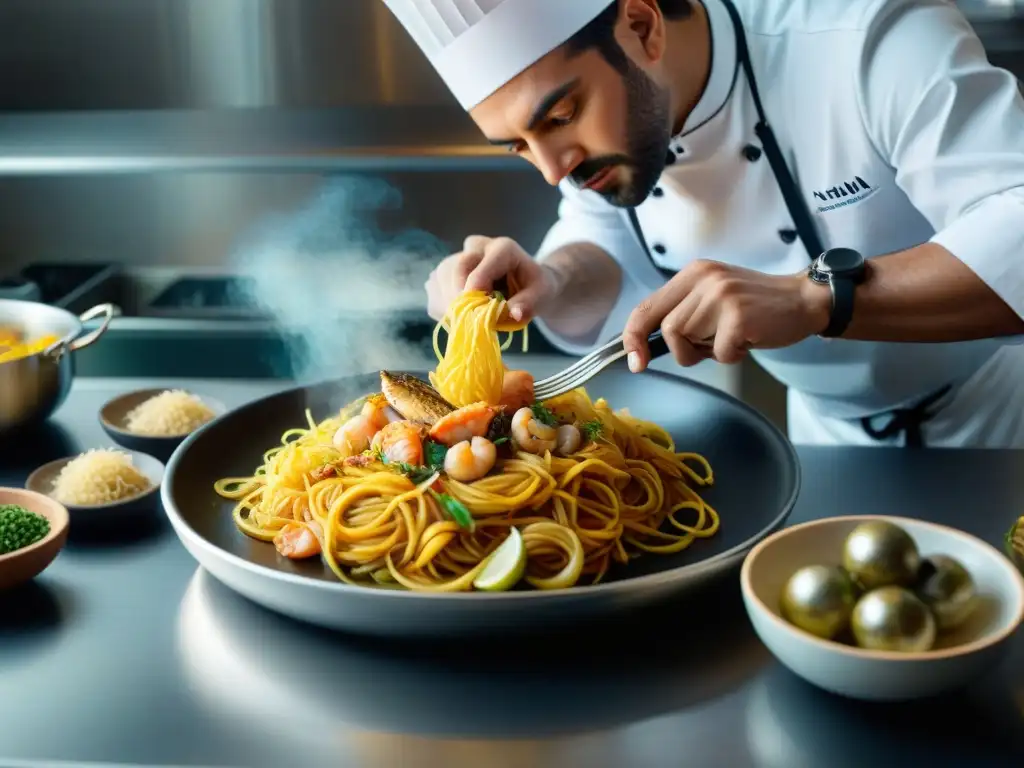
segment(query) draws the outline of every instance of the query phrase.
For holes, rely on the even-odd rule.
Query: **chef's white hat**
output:
[[[614,0],[383,0],[424,52],[463,108],[470,110],[537,61],[565,42],[599,15]]]

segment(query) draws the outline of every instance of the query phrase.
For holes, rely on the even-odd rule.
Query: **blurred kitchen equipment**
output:
[[[39,297],[30,300],[39,301],[64,309],[76,314],[80,314],[97,305],[110,302],[119,303],[117,284],[121,271],[121,265],[116,263],[68,263],[36,261],[21,271],[19,276],[36,284],[39,290]]]
[[[41,301],[41,292],[38,285],[34,281],[18,276],[19,277],[0,278],[0,299],[11,299],[27,301]]]
[[[0,326],[12,326],[22,332],[27,340],[51,334],[58,336],[60,340],[42,352],[0,364],[0,435],[44,421],[62,405],[69,391],[74,375],[74,353],[94,343],[104,334],[117,311],[113,304],[97,305],[79,316],[62,309],[35,302],[0,299]],[[100,327],[86,333],[83,324],[102,317]]]

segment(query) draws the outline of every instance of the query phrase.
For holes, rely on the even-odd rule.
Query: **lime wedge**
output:
[[[525,545],[519,531],[513,526],[508,537],[489,557],[484,568],[474,581],[473,585],[476,589],[493,592],[506,591],[515,586],[524,574],[527,561],[527,555]]]

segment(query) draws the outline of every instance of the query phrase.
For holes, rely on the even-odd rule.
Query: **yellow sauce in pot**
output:
[[[11,362],[40,353],[60,339],[58,335],[50,334],[28,341],[23,341],[23,335],[19,329],[9,326],[0,326],[0,364]]]

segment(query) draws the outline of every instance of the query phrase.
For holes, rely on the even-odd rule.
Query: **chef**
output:
[[[961,447],[1024,447],[1024,111],[1015,77],[989,64],[977,37],[955,6],[940,0],[384,0],[491,143],[523,157],[562,191],[557,220],[533,256],[508,238],[475,235],[436,268],[427,284],[430,311],[436,318],[462,289],[485,289],[512,273],[523,287],[511,301],[513,315],[534,319],[547,338],[567,353],[582,354],[622,332],[632,371],[649,365],[648,334],[661,328],[676,362],[687,367],[708,358],[732,364],[749,354],[788,388],[789,435],[794,443]]]

